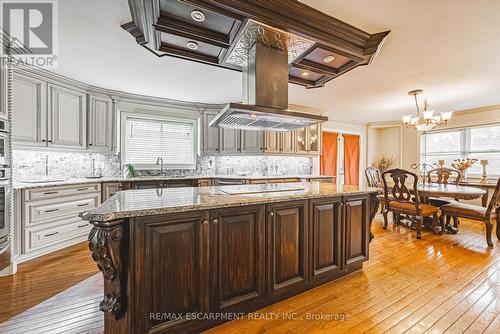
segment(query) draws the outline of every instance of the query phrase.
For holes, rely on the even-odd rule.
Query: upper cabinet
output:
[[[241,152],[240,141],[240,130],[228,129],[221,129],[220,134],[220,153],[237,153]]]
[[[321,124],[315,124],[317,125],[310,126],[303,129],[295,130],[296,141],[295,142],[295,152],[299,154],[321,154]]]
[[[16,147],[41,147],[72,150],[113,151],[116,139],[114,129],[114,103],[110,96],[100,93],[87,93],[85,86],[76,84],[72,81],[21,71],[16,70],[14,74],[13,87],[13,142]]]
[[[88,148],[97,151],[112,151],[114,147],[113,146],[114,131],[113,122],[114,119],[113,114],[113,101],[109,96],[97,94],[88,94],[88,127],[87,131],[88,141]]]
[[[220,135],[218,127],[210,127],[209,124],[212,120],[218,113],[214,111],[205,111],[203,115],[203,125],[202,129],[203,135],[202,134],[203,146],[202,144],[204,154],[215,154],[219,153],[220,147]]]
[[[246,153],[257,153],[262,152],[263,148],[264,139],[264,135],[261,131],[241,130],[241,152]]]
[[[321,126],[320,124],[301,129],[295,131],[281,132],[225,129],[216,127],[208,127],[211,120],[217,115],[218,111],[204,111],[202,119],[202,142],[203,154],[207,155],[214,154],[286,154],[290,155],[297,154],[305,154],[318,155],[321,151]]]
[[[47,146],[47,122],[48,118],[47,111],[47,86],[46,82],[35,78],[25,76],[18,74],[14,74],[13,91],[13,140],[15,145],[32,146]]]
[[[86,96],[85,91],[75,90],[50,84],[48,86],[49,93],[48,100],[50,125],[48,129],[49,136],[48,142],[49,146],[63,148],[86,149],[86,134],[87,130],[86,123]]]
[[[291,154],[293,154],[295,150],[295,139],[294,132],[292,131],[287,131],[289,132],[284,132],[279,134],[280,138],[279,137],[280,143],[280,153]]]

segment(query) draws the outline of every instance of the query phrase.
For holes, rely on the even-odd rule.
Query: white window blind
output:
[[[180,121],[154,118],[127,116],[125,120],[124,146],[123,150],[124,156],[124,163],[133,165],[140,168],[151,168],[156,167],[157,158],[162,157],[164,164],[167,168],[194,168],[196,156],[196,121],[186,120],[187,121],[179,120]]]
[[[488,175],[494,177],[500,176],[500,123],[493,125],[464,128],[462,129],[436,132],[429,132],[423,135],[420,147],[421,151],[421,161],[428,163],[436,163],[441,159],[445,160],[445,166],[449,167],[451,162],[456,159],[473,158],[480,160],[488,160],[487,171]],[[479,161],[467,171],[467,176],[472,177],[479,177],[483,171]]]

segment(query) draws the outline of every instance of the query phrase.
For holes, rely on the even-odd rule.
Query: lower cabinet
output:
[[[364,261],[368,260],[369,253],[370,231],[370,219],[369,196],[364,196],[352,197],[346,198],[345,202],[344,223],[345,232],[344,233],[344,265],[346,266],[346,270],[360,266]]]
[[[211,243],[211,255],[212,263],[211,267],[212,279],[212,309],[216,312],[240,312],[248,308],[249,304],[261,301],[265,294],[265,262],[265,213],[264,206],[251,206],[217,210],[212,212]]]
[[[250,312],[332,280],[360,268],[362,262],[368,260],[369,220],[369,195],[349,197],[337,196],[318,199],[294,201],[170,214],[159,216],[134,218],[130,225],[133,243],[130,248],[135,256],[131,264],[134,268],[132,292],[139,295],[134,298],[138,305],[132,305],[136,333],[161,333],[200,332],[223,321],[201,321],[185,318],[193,315]]]
[[[139,314],[136,318],[136,333],[176,333],[180,330],[188,331],[191,325],[196,325],[196,321],[190,323],[183,317],[175,317],[179,314],[198,313],[209,312],[209,234],[209,216],[207,210],[188,213],[141,218],[137,218],[133,226],[138,227],[135,231],[138,242],[134,248],[137,261],[136,271],[148,273],[148,279],[139,281],[136,291],[140,294],[137,307]],[[151,314],[160,316],[151,317]]]
[[[328,280],[337,276],[341,273],[342,263],[342,201],[340,196],[338,197],[310,201],[310,232],[309,241],[310,245],[309,250],[310,272],[310,277],[312,281]]]
[[[308,230],[307,221],[307,201],[295,201],[268,205],[268,228],[267,232],[268,240],[268,264],[269,286],[269,293],[274,296],[301,287],[307,283],[307,236]]]

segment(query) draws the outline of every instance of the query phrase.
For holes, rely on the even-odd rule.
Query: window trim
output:
[[[170,164],[166,161],[164,161],[164,169],[168,170],[183,169],[188,169],[192,170],[196,169],[198,153],[199,123],[197,118],[185,118],[159,115],[153,111],[151,113],[142,111],[140,112],[121,112],[120,119],[120,146],[121,156],[120,158],[122,167],[126,164],[125,140],[126,128],[125,130],[127,118],[133,118],[140,119],[172,122],[183,123],[187,123],[193,125],[193,164]],[[155,164],[132,164],[136,169],[143,170],[159,170],[159,165]]]
[[[459,155],[462,159],[472,154],[491,153],[496,153],[500,154],[500,149],[496,150],[471,150],[471,130],[473,129],[493,127],[500,127],[500,123],[490,123],[487,124],[468,126],[457,128],[452,128],[443,130],[431,131],[421,134],[420,139],[420,147],[419,158],[421,163],[425,162],[425,157],[438,157],[444,155]],[[426,145],[427,135],[450,132],[460,132],[460,151],[438,152],[426,153]],[[466,176],[473,179],[481,177],[481,173],[472,173],[468,172]],[[488,173],[488,178],[493,178],[500,177],[500,171],[494,174]]]

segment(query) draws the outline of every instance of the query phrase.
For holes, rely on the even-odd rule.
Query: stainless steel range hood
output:
[[[289,131],[322,122],[327,121],[328,117],[288,109],[288,64],[292,57],[298,56],[314,43],[253,21],[249,21],[243,31],[238,44],[227,60],[233,63],[239,63],[243,68],[243,103],[230,103],[210,122],[210,126],[248,130]]]

